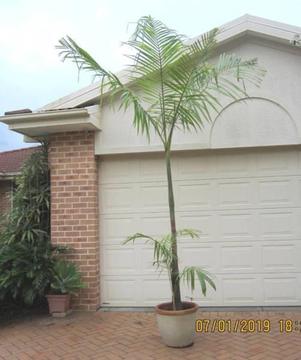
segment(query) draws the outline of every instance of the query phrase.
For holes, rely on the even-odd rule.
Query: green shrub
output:
[[[13,199],[13,207],[6,220],[6,224],[0,235],[0,301],[6,301],[11,298],[21,303],[31,304],[42,296],[49,287],[49,285],[54,258],[53,250],[50,244],[50,191],[47,144],[44,144],[40,149],[33,153],[25,163],[22,169],[21,175],[16,180],[16,189]]]
[[[48,163],[48,157],[47,144],[44,144],[39,151],[34,152],[27,160],[23,167],[20,175],[16,180],[16,190],[13,197],[13,207],[8,216],[6,228],[1,237],[0,241],[7,243],[17,243],[22,242],[35,245],[49,241],[50,233],[50,185]]]
[[[84,287],[84,285],[81,280],[81,275],[78,270],[75,264],[69,262],[64,260],[57,260],[54,264],[53,269],[53,273],[51,281],[51,292],[55,294],[77,294],[78,290]]]

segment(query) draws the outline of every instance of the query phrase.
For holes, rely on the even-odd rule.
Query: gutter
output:
[[[40,111],[32,113],[19,113],[0,116],[0,122],[2,122],[9,126],[9,129],[34,139],[38,137],[48,136],[50,134],[74,131],[93,131],[100,130],[100,120],[99,118],[100,114],[98,104],[91,107],[56,110]]]
[[[89,115],[85,108],[75,109],[53,110],[49,111],[32,113],[21,113],[10,115],[0,116],[0,122],[4,122],[5,124],[10,125],[17,123],[24,122],[33,122],[48,120],[57,120],[58,118],[63,119],[75,118],[82,117],[88,117]]]
[[[5,181],[8,180],[12,180],[17,176],[21,174],[21,172],[0,172],[0,182],[1,180]]]

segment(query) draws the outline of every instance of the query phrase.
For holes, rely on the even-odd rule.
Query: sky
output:
[[[301,0],[276,1],[272,0],[217,0],[213,1],[193,0],[49,0],[0,0],[0,116],[6,111],[27,108],[34,110],[48,103],[90,84],[92,75],[84,74],[78,79],[77,71],[72,63],[62,63],[55,48],[59,39],[66,35],[70,36],[93,56],[101,64],[109,70],[118,71],[127,63],[122,55],[123,49],[121,45],[133,32],[135,21],[144,15],[152,15],[180,33],[193,37],[247,13],[258,16],[294,25],[300,26]],[[0,152],[33,145],[23,143],[23,136],[8,130],[4,124],[0,124]]]

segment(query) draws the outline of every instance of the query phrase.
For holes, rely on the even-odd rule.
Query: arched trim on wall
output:
[[[295,122],[291,115],[285,107],[273,100],[261,97],[248,97],[231,102],[225,107],[218,115],[215,119],[210,130],[209,143],[211,148],[243,147],[260,146],[279,145],[298,144],[300,141],[297,127]]]

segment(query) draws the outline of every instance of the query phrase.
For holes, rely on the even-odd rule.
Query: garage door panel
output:
[[[262,302],[261,285],[260,277],[256,276],[249,275],[247,276],[234,276],[228,277],[222,276],[221,279],[222,288],[223,296],[223,305],[230,306],[254,306]]]
[[[150,236],[159,237],[169,232],[169,225],[170,221],[167,213],[154,213],[150,215],[141,215],[139,218],[139,226],[137,227],[137,231],[146,234]]]
[[[205,299],[198,288],[193,295],[194,299],[203,306],[301,305],[301,151],[292,149],[254,149],[234,151],[190,152],[173,154],[173,170],[176,201],[176,215],[178,228],[193,228],[201,231],[200,239],[179,238],[180,267],[192,265],[202,266],[214,274],[217,286],[217,292],[210,291]],[[122,246],[121,242],[129,235],[140,232],[156,237],[169,232],[169,220],[164,162],[160,154],[122,156],[117,162],[118,156],[105,158],[101,161],[99,198],[101,206],[100,219],[101,261],[101,301],[110,306],[152,306],[161,301],[169,300],[169,287],[165,273],[159,278],[152,265],[152,247],[139,242],[135,245]],[[190,293],[184,284],[182,290],[183,298],[190,297]]]
[[[122,278],[118,277],[109,277],[104,276],[102,280],[101,296],[103,305],[118,306],[139,306],[141,303],[141,298],[138,297],[137,289],[139,289],[137,282],[134,278],[128,278],[123,276]]]
[[[128,217],[122,216],[104,216],[104,215],[100,217],[100,236],[102,240],[101,244],[121,244],[121,242],[125,240],[127,236],[133,234],[134,229],[138,229],[138,220],[135,215],[127,216]]]
[[[259,213],[259,224],[260,234],[263,239],[269,239],[273,240],[278,239],[280,240],[298,238],[298,229],[297,231],[298,224],[298,220],[296,214],[293,210],[289,210],[277,211],[273,209],[269,211],[263,211]]]
[[[280,176],[278,175],[296,174],[296,168],[300,175],[300,167],[298,170],[298,155],[297,151],[286,149],[273,149],[273,151],[256,151],[256,173],[260,175],[266,175],[271,176],[273,175]]]
[[[148,181],[152,180],[157,181],[159,180],[166,181],[166,173],[165,164],[162,155],[156,154],[158,155],[146,155],[143,161],[140,166],[141,178]]]
[[[176,180],[202,179],[215,178],[216,176],[216,168],[215,159],[216,161],[215,155],[209,154],[205,157],[202,160],[197,153],[182,153],[176,156],[173,156],[172,160],[173,178]]]
[[[138,260],[135,252],[136,252],[134,248],[123,248],[121,245],[119,246],[102,247],[101,252],[103,254],[101,258],[101,265],[103,275],[117,275],[121,274],[128,275],[135,275],[135,269],[139,268]]]
[[[175,186],[175,193],[176,203],[180,210],[187,211],[187,209],[207,209],[213,207],[212,199],[213,201],[214,188],[209,182],[205,182],[199,181],[200,182],[176,183]]]
[[[160,182],[156,182],[152,183],[148,183],[140,186],[139,192],[137,194],[133,194],[139,201],[139,208],[144,211],[148,212],[149,211],[168,211],[167,194],[167,188],[166,183]]]
[[[243,154],[237,153],[225,152],[219,154],[216,158],[216,177],[218,178],[233,177],[237,178],[238,177],[247,177],[251,174],[255,164],[254,159],[250,154]]]
[[[281,276],[268,276],[264,277],[263,281],[264,301],[265,305],[281,305],[284,303],[288,305],[300,305],[300,289],[299,284],[298,277],[294,275],[283,275]]]
[[[180,263],[180,267],[183,268],[186,266],[200,266],[205,269],[213,273],[216,273],[218,269],[218,257],[216,256],[218,248],[215,244],[205,244],[199,243],[196,241],[190,245],[186,243],[180,243],[179,250],[181,254]]]
[[[262,256],[263,272],[273,272],[277,273],[282,272],[300,272],[301,270],[300,253],[301,255],[301,246],[297,244],[301,242],[299,239],[294,242],[276,242],[270,243],[265,241],[262,246]]]
[[[186,228],[193,229],[200,231],[199,237],[201,241],[214,241],[217,237],[216,215],[206,213],[206,215],[202,213],[193,213],[177,213],[177,219],[178,229],[182,229]],[[191,242],[195,243],[196,240],[192,240],[188,238],[182,241],[186,243]]]
[[[135,187],[127,185],[121,186],[109,186],[107,185],[103,187],[101,202],[101,211],[102,213],[106,212],[110,213],[115,212],[128,212],[132,211],[136,208],[138,204],[135,204]]]
[[[141,246],[141,245],[136,248],[140,251],[136,253],[139,258],[139,262],[141,271],[140,274],[149,275],[155,275],[157,273],[156,269],[153,265],[153,248],[150,244],[148,247],[144,245]]]
[[[126,182],[131,182],[139,177],[139,166],[140,162],[139,159],[128,158],[120,156],[122,157],[108,157],[106,161],[101,161],[99,166],[100,180],[101,184],[118,184]]]
[[[168,280],[166,277],[160,276],[162,277],[156,278],[144,278],[141,283],[142,299],[144,306],[153,306],[159,302],[165,302],[170,301],[170,288]]]
[[[255,236],[254,231],[256,227],[256,216],[255,212],[247,212],[243,211],[239,212],[234,212],[222,212],[217,215],[217,223],[219,234],[219,238],[228,241],[236,240],[245,241],[251,240]]]
[[[253,191],[252,187],[252,183],[248,181],[225,181],[221,182],[217,182],[218,206],[222,208],[224,207],[231,208],[237,208],[252,207]]]
[[[181,290],[181,294],[184,300],[191,300],[196,302],[201,306],[219,306],[222,300],[222,296],[221,292],[217,292],[209,286],[207,288],[206,297],[204,297],[199,286],[196,288],[192,294],[187,285],[188,284],[182,283]],[[216,276],[214,280],[217,288],[219,289],[221,288],[221,284],[219,276]]]
[[[153,265],[153,249],[149,244],[148,248],[144,243],[138,243],[135,245],[129,245],[125,247],[122,244],[118,245],[106,245],[101,247],[101,271],[102,275],[107,276],[115,275],[120,276],[126,275],[127,276],[131,275],[136,276],[137,272],[139,276],[148,275],[153,275],[157,274],[155,267]]]
[[[170,300],[169,286],[167,277],[155,275],[156,276],[138,276],[134,277],[124,276],[103,276],[103,286],[101,290],[101,294],[104,305],[115,306],[154,306],[158,301],[162,302]]]
[[[297,179],[295,180],[297,184],[296,185],[295,200],[297,207],[299,203],[300,203],[301,199],[301,178],[297,177],[299,178],[295,178]]]
[[[255,273],[258,269],[260,265],[259,258],[258,256],[260,251],[256,245],[251,243],[246,244],[236,243],[232,243],[228,245],[220,244],[219,248],[220,250],[220,259],[221,257],[220,272],[223,273],[240,273],[238,274]]]
[[[271,179],[259,180],[258,184],[259,188],[258,192],[259,198],[259,203],[264,206],[268,206],[277,207],[282,205],[285,206],[294,206],[294,200],[297,189],[296,189],[294,180],[274,178],[269,178]]]

